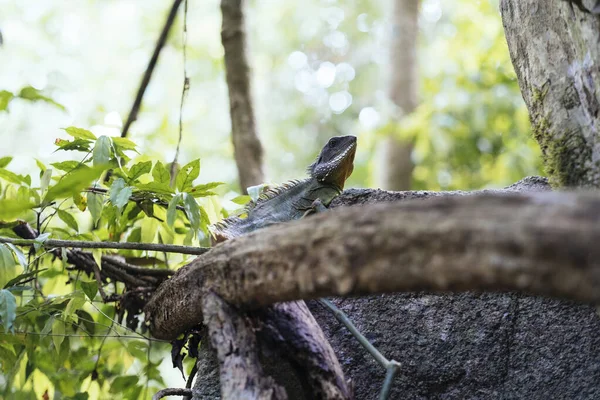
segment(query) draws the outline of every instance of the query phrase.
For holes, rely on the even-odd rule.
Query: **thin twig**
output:
[[[122,130],[121,137],[126,137],[131,124],[137,119],[137,117],[145,91],[149,83],[161,51],[166,41],[168,34],[177,14],[177,11],[182,0],[174,0],[173,4],[167,18],[155,47],[154,51],[143,77],[135,99],[130,112]]]
[[[194,378],[196,375],[198,371],[198,362],[196,361],[191,371],[186,383],[186,388],[191,388]]]
[[[360,333],[356,327],[343,312],[327,299],[319,299],[319,303],[321,304],[331,311],[337,320],[347,327],[347,328],[352,334],[359,342],[375,359],[382,367],[387,368],[389,363],[389,362],[369,341],[365,336]]]
[[[104,290],[102,283],[102,279],[100,269],[94,259],[94,262],[92,263],[93,267],[94,275],[98,285],[98,290],[101,296],[102,300],[106,303],[108,298]]]
[[[179,114],[179,136],[175,155],[170,169],[171,177],[171,186],[173,187],[175,183],[175,177],[176,167],[179,155],[183,129],[182,124],[182,116],[185,97],[190,85],[186,69],[187,57],[186,53],[187,45],[187,22],[188,0],[185,0],[184,5],[183,28],[183,72],[184,78],[181,96]]]
[[[175,271],[164,269],[147,268],[135,266],[119,260],[112,256],[102,256],[102,262],[108,262],[130,273],[140,275],[152,276],[165,278],[173,275]]]
[[[80,334],[61,334],[45,333],[30,331],[15,331],[15,334],[31,335],[42,336],[59,337],[82,338],[108,338],[127,339],[131,339],[146,340],[155,342],[170,343],[169,341],[160,339],[146,337],[142,337],[133,335],[96,335],[88,334],[84,335]],[[0,335],[4,334],[0,332]]]
[[[332,312],[336,319],[344,325],[367,351],[369,352],[378,363],[386,369],[386,377],[380,393],[379,400],[388,400],[393,380],[401,364],[394,360],[389,360],[381,354],[365,336],[360,333],[356,327],[344,313],[330,301],[326,299],[318,299],[319,303]]]
[[[110,249],[131,250],[154,251],[194,255],[199,255],[207,252],[211,248],[178,245],[174,245],[151,243],[117,242],[72,241],[68,240],[49,239],[42,242],[40,241],[24,239],[16,239],[0,237],[0,243],[9,243],[21,246],[29,246],[35,244],[41,245],[45,248],[64,248],[97,249]]]
[[[192,395],[192,391],[191,389],[183,388],[168,388],[158,391],[152,398],[152,400],[158,400],[164,398],[162,397],[171,396],[190,396]]]
[[[387,400],[389,397],[394,378],[399,369],[401,364],[393,360],[388,364],[386,375],[382,389],[380,393],[379,400]]]

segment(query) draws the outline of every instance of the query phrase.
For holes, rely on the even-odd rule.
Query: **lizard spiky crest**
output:
[[[244,213],[248,213],[253,209],[263,203],[275,197],[296,186],[301,183],[306,182],[307,179],[299,180],[301,179],[295,179],[283,183],[279,185],[270,188],[261,194],[256,201],[253,201],[247,204],[244,209]]]
[[[254,201],[250,201],[243,209],[240,215],[249,214],[253,209],[285,192],[299,184],[306,182],[308,179],[301,180],[296,178],[295,180],[291,180],[270,188],[264,192]],[[244,219],[239,216],[233,216],[222,220],[210,226],[211,232],[218,242],[220,237],[229,238],[230,232],[238,223]]]

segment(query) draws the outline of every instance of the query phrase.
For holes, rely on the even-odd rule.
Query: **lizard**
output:
[[[357,144],[356,136],[339,136],[330,138],[323,148],[315,162],[310,165],[307,170],[309,177],[305,179],[289,181],[279,186],[267,190],[255,201],[248,204],[241,215],[246,214],[246,219],[239,216],[227,218],[211,226],[214,244],[278,223],[299,219],[315,211],[322,211],[328,207],[332,200],[342,192],[346,181],[353,171],[353,165]]]

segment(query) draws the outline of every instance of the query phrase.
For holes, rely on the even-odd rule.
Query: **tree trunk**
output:
[[[265,182],[262,163],[263,155],[262,146],[257,134],[251,93],[250,74],[246,51],[246,40],[244,20],[243,0],[221,0],[222,18],[222,30],[221,34],[224,51],[224,56],[227,84],[229,92],[230,111],[232,128],[232,139],[234,147],[234,154],[238,171],[241,190],[245,193],[247,188]]]
[[[600,18],[579,8],[568,1],[558,0],[501,0],[501,11],[511,58],[516,71],[522,94],[529,110],[534,135],[542,150],[545,166],[553,186],[600,187],[600,148],[599,144],[600,111]]]
[[[390,48],[391,60],[389,75],[390,84],[389,95],[390,100],[398,107],[398,119],[403,115],[410,114],[417,107],[418,99],[417,39],[418,33],[418,22],[419,0],[394,0],[393,5],[391,44]],[[411,157],[413,147],[411,142],[391,136],[385,139],[380,145],[379,185],[386,190],[409,190],[411,186],[412,174],[414,167]]]

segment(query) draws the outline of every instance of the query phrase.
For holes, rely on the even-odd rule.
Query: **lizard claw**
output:
[[[305,212],[301,218],[304,218],[310,215],[322,212],[327,210],[327,209],[324,205],[321,200],[317,198],[312,203],[309,209]]]

